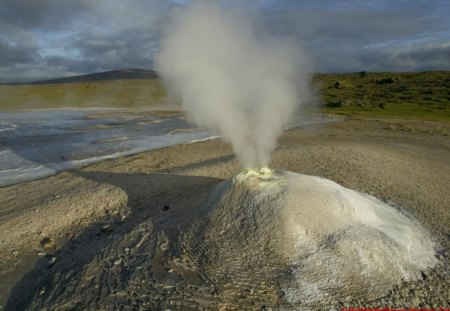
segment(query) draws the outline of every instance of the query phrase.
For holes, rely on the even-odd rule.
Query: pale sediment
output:
[[[284,265],[272,245],[261,242],[270,238],[244,240],[234,254],[225,252],[232,237],[216,232],[200,236],[201,227],[217,231],[221,226],[199,222],[208,210],[203,203],[214,187],[241,170],[228,145],[217,140],[188,145],[182,145],[104,162],[37,181],[0,188],[0,287],[4,289],[1,304],[10,310],[25,309],[102,309],[127,307],[133,309],[252,309],[289,307],[281,280],[293,275],[291,270],[283,270]],[[373,296],[363,294],[336,301],[335,307],[365,305],[387,307],[449,307],[449,248],[450,196],[450,148],[446,126],[438,135],[427,130],[435,125],[426,122],[372,121],[365,120],[306,127],[288,132],[280,139],[280,147],[273,156],[271,167],[306,174],[326,177],[348,188],[371,194],[398,206],[423,226],[437,246],[438,263],[433,268],[419,272],[419,278],[394,285],[384,293]],[[44,255],[35,263],[24,264],[40,252]],[[44,237],[56,242],[56,250],[51,250]],[[393,263],[397,262],[395,254],[385,254]],[[415,130],[406,131],[398,123]],[[24,267],[31,271],[23,276]]]

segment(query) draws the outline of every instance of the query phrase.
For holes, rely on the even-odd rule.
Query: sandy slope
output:
[[[185,307],[258,309],[265,305],[276,306],[282,303],[278,286],[260,277],[258,290],[229,283],[214,284],[203,271],[194,270],[187,259],[172,256],[178,229],[191,223],[201,213],[200,206],[213,186],[241,170],[228,145],[217,140],[188,145],[183,145],[104,162],[48,178],[0,189],[0,304],[12,311],[27,307],[31,309],[56,308],[104,309],[124,305],[140,308],[157,307]],[[333,124],[311,126],[287,132],[280,140],[280,147],[274,154],[271,167],[329,178],[346,187],[372,194],[381,199],[390,201],[404,208],[430,231],[441,246],[438,254],[441,264],[438,268],[423,275],[423,280],[393,288],[390,294],[369,304],[385,306],[450,306],[450,294],[446,286],[450,281],[448,249],[449,245],[450,199],[450,126],[446,124],[403,121],[352,120]],[[346,304],[353,305],[366,302],[363,298]]]

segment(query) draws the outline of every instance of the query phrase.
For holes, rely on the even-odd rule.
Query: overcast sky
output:
[[[0,82],[23,81],[65,76],[124,68],[152,68],[152,60],[157,49],[162,27],[167,19],[167,14],[174,5],[181,5],[187,1],[139,0],[0,0]],[[450,70],[450,0],[322,0],[311,1],[295,0],[246,0],[240,1],[234,0],[235,4],[245,2],[258,8],[269,30],[276,34],[295,38],[311,58],[316,72],[394,71]]]

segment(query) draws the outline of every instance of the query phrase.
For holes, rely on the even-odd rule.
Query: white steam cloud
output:
[[[231,143],[234,151],[243,166],[253,168],[267,166],[271,152],[275,149],[278,137],[291,119],[308,88],[307,62],[297,46],[288,40],[273,37],[264,32],[260,23],[256,23],[252,16],[223,6],[214,1],[194,1],[175,12],[160,46],[160,51],[156,58],[156,68],[166,84],[169,92],[181,99],[183,108],[187,111],[189,117],[198,125],[217,132],[227,141]]]

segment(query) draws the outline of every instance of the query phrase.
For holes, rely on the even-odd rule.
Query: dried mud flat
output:
[[[209,258],[202,256],[203,239],[196,236],[180,238],[179,233],[203,215],[202,204],[213,187],[241,170],[228,145],[217,140],[176,146],[103,162],[36,181],[0,188],[0,306],[6,310],[196,310],[297,309],[303,305],[286,305],[278,280],[284,277],[271,253],[253,253],[251,248],[237,249],[226,258]],[[398,206],[421,222],[431,233],[438,244],[437,255],[440,262],[434,269],[423,272],[417,281],[400,283],[383,296],[369,301],[363,296],[336,301],[335,308],[342,306],[414,307],[450,307],[449,223],[450,219],[450,125],[443,123],[409,121],[350,120],[343,122],[308,126],[286,132],[280,140],[280,146],[274,154],[271,167],[306,174],[326,177],[346,187],[368,193]]]

